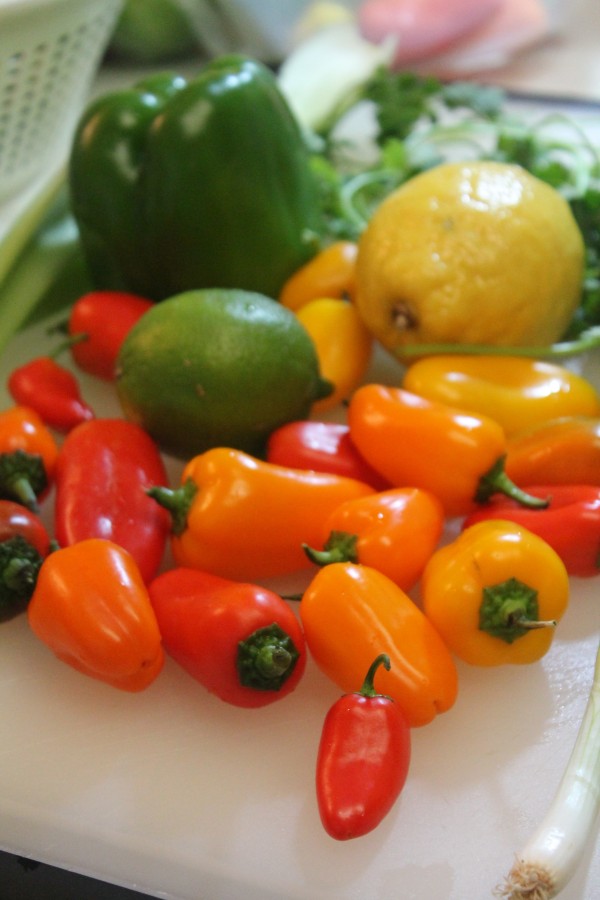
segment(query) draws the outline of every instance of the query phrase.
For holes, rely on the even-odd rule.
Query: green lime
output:
[[[141,425],[165,451],[180,457],[190,457],[216,446],[228,446],[259,456],[263,454],[267,438],[281,424],[308,416],[313,402],[331,393],[332,385],[321,377],[314,343],[293,312],[264,295],[237,289],[205,289],[181,293],[155,305],[135,324],[122,345],[117,364],[117,393],[125,417]]]

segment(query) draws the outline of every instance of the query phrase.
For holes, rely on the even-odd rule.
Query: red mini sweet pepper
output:
[[[210,692],[232,705],[250,708],[261,707],[283,698],[296,688],[305,668],[306,656],[304,637],[298,620],[285,600],[273,592],[255,584],[236,582],[197,569],[173,568],[159,575],[149,584],[149,594],[167,653]]]
[[[405,716],[398,703],[375,690],[373,683],[376,671],[382,665],[389,670],[390,662],[388,655],[382,654],[375,659],[368,671],[360,691],[344,694],[329,710],[324,723],[318,751],[316,771],[316,787],[319,812],[324,828],[330,836],[338,840],[346,840],[361,836],[373,830],[391,810],[405,783],[409,768],[411,749],[410,729]]]
[[[50,537],[44,524],[36,514],[20,504],[9,500],[0,500],[0,621],[5,621],[19,614],[26,608],[35,587],[40,567],[50,548]]]
[[[16,403],[30,407],[36,411],[46,425],[60,432],[67,432],[80,423],[94,418],[94,411],[82,397],[79,382],[73,373],[51,356],[39,356],[14,369],[10,374],[7,383],[8,391]]]
[[[79,368],[99,378],[109,381],[114,380],[116,362],[120,348],[128,332],[144,313],[154,305],[152,301],[134,294],[117,291],[92,291],[77,299],[71,310],[67,327],[72,338],[71,353]]]
[[[60,450],[56,468],[56,490],[54,520],[55,537],[61,546],[69,546],[86,539],[101,538],[112,541],[127,550],[134,558],[145,582],[154,577],[162,559],[170,528],[170,516],[145,493],[151,485],[167,485],[167,478],[164,464],[155,443],[139,426],[121,419],[93,419],[76,427],[67,436]]]
[[[569,574],[581,577],[590,577],[600,574],[600,488],[592,485],[566,485],[527,486],[527,492],[531,495],[550,499],[546,509],[528,510],[508,498],[498,497],[491,498],[488,505],[474,512],[466,518],[463,524],[465,528],[477,522],[492,519],[508,520],[526,528],[546,541],[556,552],[562,560]]]
[[[382,490],[389,486],[388,482],[366,462],[351,441],[349,425],[342,423],[313,420],[299,420],[282,425],[273,432],[268,440],[266,457],[269,462],[288,467],[334,474],[355,479],[371,486],[376,490]]]

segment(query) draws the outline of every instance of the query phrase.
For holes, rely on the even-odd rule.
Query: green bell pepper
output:
[[[300,128],[279,89],[273,72],[261,63],[245,56],[228,55],[209,62],[192,81],[167,72],[152,76],[128,90],[108,94],[91,103],[76,128],[69,164],[69,184],[71,204],[92,280],[98,288],[130,291],[157,300],[188,290],[210,287],[243,288],[276,298],[285,280],[318,250],[322,226],[319,190],[310,165],[310,153]]]

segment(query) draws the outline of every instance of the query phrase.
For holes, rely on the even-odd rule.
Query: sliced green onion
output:
[[[554,798],[541,823],[519,854],[504,884],[496,890],[496,895],[507,900],[549,900],[563,890],[576,871],[587,846],[600,811],[600,647],[599,643],[592,686],[573,750]]]

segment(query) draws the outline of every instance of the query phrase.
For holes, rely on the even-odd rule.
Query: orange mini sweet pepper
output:
[[[99,538],[92,538],[52,552],[44,561],[40,569],[35,589],[27,610],[28,620],[33,632],[61,660],[82,673],[125,691],[138,692],[149,686],[163,668],[164,656],[159,630],[148,592],[133,557],[116,543]]]
[[[538,484],[577,484],[600,485],[600,417],[574,417],[565,417],[527,429],[513,436],[507,444],[506,472],[511,479],[522,486]]]
[[[282,305],[296,312],[312,300],[325,297],[352,300],[356,291],[356,261],[359,247],[354,241],[340,240],[334,242],[323,249],[291,275],[284,284],[278,298]]]
[[[491,418],[425,399],[407,390],[376,384],[368,384],[358,389],[351,398],[348,410],[350,436],[357,449],[370,465],[396,487],[417,487],[429,491],[437,496],[449,516],[465,515],[496,493],[503,493],[532,508],[548,505],[543,499],[529,496],[508,479],[504,471],[507,438],[501,426]]]
[[[379,492],[373,495],[347,501],[337,508],[324,523],[322,548],[305,547],[307,554],[312,561],[319,565],[348,561],[368,565],[385,574],[406,591],[416,584],[425,565],[436,548],[441,536],[444,524],[443,506],[433,494],[417,488],[399,488]]]
[[[359,481],[332,474],[289,468],[265,462],[232,448],[213,448],[191,459],[183,469],[180,488],[173,489],[155,486],[147,492],[172,513],[171,548],[178,566],[194,568],[236,580],[253,581],[294,572],[311,565],[302,547],[303,541],[312,545],[318,541],[325,518],[344,501],[374,493],[373,489]]]
[[[58,455],[58,445],[53,435],[36,411],[26,406],[15,405],[0,412],[0,497],[17,501],[35,511],[39,500],[46,494],[52,482]]]
[[[376,690],[396,701],[412,727],[425,725],[454,704],[458,688],[457,670],[450,652],[433,625],[418,607],[396,583],[372,567],[350,563],[334,563],[319,569],[300,600],[300,614],[308,648],[318,667],[345,692],[352,691],[372,662],[374,653],[385,653],[390,659],[390,671],[379,668],[374,678]]]

